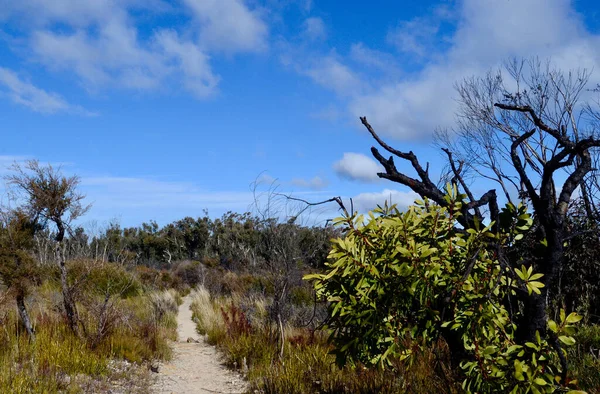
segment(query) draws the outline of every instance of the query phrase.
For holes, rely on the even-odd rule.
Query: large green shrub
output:
[[[518,242],[533,222],[524,207],[508,206],[501,212],[499,226],[490,225],[464,231],[458,223],[464,197],[448,186],[447,208],[425,201],[418,201],[403,214],[394,207],[378,208],[366,218],[354,215],[337,220],[345,229],[345,236],[334,240],[326,273],[306,276],[313,281],[319,295],[329,300],[329,322],[339,364],[357,361],[368,364],[389,365],[393,359],[413,359],[416,350],[426,348],[442,337],[447,342],[455,364],[464,374],[463,389],[468,392],[514,392],[551,393],[567,384],[559,361],[564,353],[556,343],[573,344],[573,324],[581,319],[576,314],[562,315],[559,322],[549,321],[547,335],[537,335],[534,340],[520,342],[515,338],[520,317],[519,308],[508,308],[507,304],[538,291],[544,285],[537,280],[543,275],[532,272],[532,267],[511,267],[506,260],[497,258],[501,250]],[[508,310],[518,311],[511,315]]]

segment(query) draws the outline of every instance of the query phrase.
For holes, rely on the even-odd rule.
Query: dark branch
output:
[[[399,172],[394,162],[393,155],[386,159],[374,146],[371,149],[372,154],[384,168],[386,172],[376,174],[381,178],[387,179],[405,185],[422,197],[427,198],[442,206],[448,206],[448,202],[445,199],[445,193],[440,190],[431,180],[428,173],[428,169],[423,169],[416,156],[412,151],[405,153],[392,148],[379,137],[365,117],[360,117],[361,121],[379,145],[392,154],[411,163],[412,166],[419,176],[420,180],[408,176]],[[495,190],[491,190],[486,193],[478,200],[476,200],[460,176],[460,168],[456,168],[450,154],[450,160],[455,176],[458,176],[462,186],[471,201],[462,207],[462,215],[459,219],[459,223],[466,228],[472,228],[476,220],[482,223],[483,219],[480,213],[479,208],[485,205],[489,205],[490,209],[491,220],[496,220],[498,216],[498,209]],[[469,209],[475,209],[476,215],[470,214]]]
[[[469,187],[467,186],[461,173],[464,162],[459,162],[459,168],[456,168],[452,153],[449,149],[445,148],[441,149],[447,154],[450,166],[452,170],[454,175],[452,184],[458,181],[469,198],[471,203],[475,202],[475,199]],[[480,217],[482,216],[479,208],[482,205],[477,205],[473,207],[477,216]]]
[[[559,130],[552,128],[543,122],[542,120],[529,105],[522,106],[518,105],[511,105],[499,103],[495,103],[494,106],[501,109],[511,111],[515,111],[529,114],[532,120],[536,127],[546,132],[551,135],[562,145],[566,147],[572,147],[573,143],[569,140],[567,136],[560,132]]]
[[[520,157],[517,150],[524,141],[529,138],[537,131],[533,129],[526,133],[525,133],[514,140],[511,145],[511,157],[513,164],[516,170],[519,175],[521,182],[524,184],[528,194],[536,210],[539,206],[539,197],[535,189],[524,168]]]

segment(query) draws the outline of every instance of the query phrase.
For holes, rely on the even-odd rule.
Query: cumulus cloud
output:
[[[220,77],[213,74],[207,56],[199,45],[189,40],[184,40],[173,30],[157,30],[149,43],[144,43],[139,39],[137,29],[129,24],[123,15],[110,20],[97,29],[97,33],[91,33],[83,28],[70,33],[60,33],[49,30],[35,31],[31,37],[31,45],[34,52],[43,64],[56,69],[73,70],[80,78],[87,88],[93,90],[110,85],[138,90],[156,89],[173,79],[178,80],[187,91],[200,98],[206,97],[215,91]]]
[[[19,77],[17,73],[6,68],[0,67],[0,95],[6,96],[15,103],[26,107],[36,112],[47,114],[52,114],[62,112],[83,115],[93,115],[95,114],[79,106],[68,103],[66,100],[56,93],[46,91]]]
[[[522,0],[517,6],[511,1],[477,0],[461,0],[453,10],[443,6],[432,9],[429,14],[405,21],[401,21],[387,33],[387,41],[399,51],[395,54],[373,49],[360,42],[353,44],[345,54],[293,53],[287,58],[310,58],[312,62],[298,60],[297,71],[310,77],[318,84],[338,94],[352,117],[366,116],[380,135],[393,137],[400,140],[429,140],[437,128],[450,128],[455,124],[457,107],[455,85],[466,78],[483,75],[490,70],[497,69],[510,58],[530,58],[551,59],[553,65],[564,70],[583,68],[594,70],[592,83],[597,82],[600,71],[600,35],[587,30],[581,16],[574,11],[572,0]],[[400,71],[399,64],[410,64],[409,68]]]
[[[310,179],[298,178],[292,179],[291,183],[296,186],[303,188],[314,190],[321,190],[328,186],[329,182],[325,179],[318,176],[316,176]]]
[[[243,0],[183,0],[192,11],[202,26],[201,33],[203,43],[210,48],[230,52],[252,52],[265,50],[267,46],[268,27],[257,12],[250,10]]]
[[[581,17],[572,9],[572,2],[565,0],[534,0],[520,1],[517,7],[513,2],[486,0],[464,0],[459,4],[455,32],[449,39],[449,45],[431,46],[432,36],[438,33],[436,25],[423,29],[412,28],[410,23],[401,25],[401,29],[392,31],[389,36],[403,51],[425,56],[426,64],[422,70],[408,78],[385,84],[368,93],[354,97],[350,105],[350,110],[355,116],[366,115],[379,133],[405,140],[428,139],[437,127],[451,127],[455,120],[454,114],[456,110],[454,84],[466,77],[483,74],[491,68],[495,68],[510,57],[532,57],[551,58],[555,65],[564,69],[583,67],[599,69],[600,55],[597,49],[600,45],[600,37],[585,30]]]
[[[396,190],[385,189],[380,192],[362,193],[354,197],[353,200],[355,210],[359,212],[364,212],[375,209],[378,205],[383,206],[386,201],[389,205],[396,204],[399,210],[403,210],[412,205],[415,200],[419,198],[417,194],[411,191],[407,192],[404,192]]]
[[[172,4],[159,0],[91,0],[87,1],[67,0],[25,0],[17,2],[0,0],[0,21],[15,21],[24,34],[25,51],[30,51],[36,61],[53,70],[73,72],[85,88],[92,91],[114,87],[136,90],[154,90],[177,86],[198,98],[204,98],[216,92],[220,78],[212,69],[209,55],[214,52],[238,53],[263,51],[267,46],[268,28],[256,10],[251,10],[243,0],[183,0],[183,4]],[[138,16],[142,8],[145,14],[160,15],[178,13],[187,17],[177,30],[156,27],[150,34],[140,32]]]
[[[378,172],[382,172],[381,166],[372,159],[364,154],[358,153],[346,152],[340,160],[334,163],[333,168],[338,175],[343,178],[365,182],[371,182],[371,183],[379,181]]]

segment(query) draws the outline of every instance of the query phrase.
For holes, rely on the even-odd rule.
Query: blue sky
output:
[[[389,197],[404,206],[415,197],[404,187],[377,179],[378,165],[368,156],[372,141],[357,118],[364,114],[383,137],[402,150],[413,150],[439,170],[442,156],[429,146],[436,127],[451,127],[454,121],[454,83],[464,77],[480,75],[510,57],[548,56],[559,68],[593,67],[592,84],[600,81],[600,15],[593,1],[540,0],[380,1],[258,0],[0,0],[0,113],[3,141],[0,150],[0,165],[31,158],[62,165],[65,172],[81,175],[82,189],[94,205],[86,219],[103,223],[115,218],[128,227],[153,219],[162,224],[186,216],[199,216],[205,208],[214,217],[228,210],[245,211],[253,201],[249,185],[259,176],[265,184],[277,178],[281,190],[315,201],[333,196],[353,197],[359,210],[367,209]]]

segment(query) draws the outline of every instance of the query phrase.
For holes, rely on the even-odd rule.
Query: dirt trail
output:
[[[192,313],[190,309],[191,299],[188,295],[178,310],[178,341],[173,344],[173,360],[160,366],[158,381],[155,387],[155,393],[159,394],[202,393],[221,393],[225,394],[244,393],[247,389],[246,383],[241,376],[229,370],[220,363],[220,356],[214,347],[204,342],[196,331],[196,326],[192,319]],[[199,341],[198,343],[188,342],[188,338]]]

